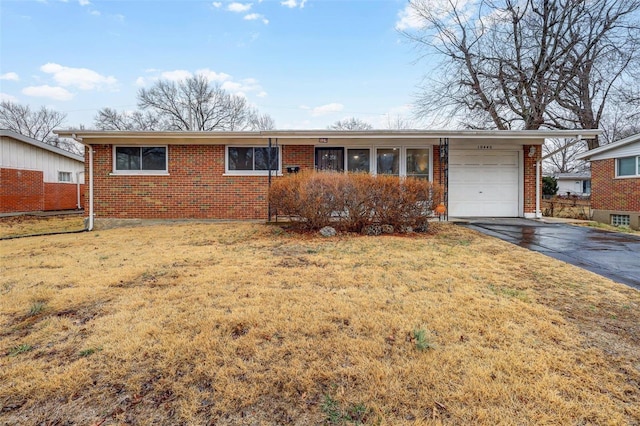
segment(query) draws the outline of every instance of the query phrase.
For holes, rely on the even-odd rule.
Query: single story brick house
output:
[[[473,216],[530,217],[539,216],[541,146],[546,138],[590,138],[600,134],[598,130],[552,131],[452,131],[406,130],[336,131],[327,130],[234,132],[154,132],[65,130],[55,132],[60,136],[73,138],[86,146],[86,173],[89,185],[86,210],[89,214],[89,230],[93,227],[94,218],[141,219],[209,218],[214,219],[268,219],[267,193],[270,179],[277,179],[291,171],[310,169],[344,172],[364,172],[424,178],[443,186],[449,215],[458,217]]]
[[[83,204],[84,190],[84,157],[64,150],[9,130],[0,129],[0,213],[15,213],[41,211],[68,210],[80,208]]]
[[[613,143],[599,147],[582,154],[576,158],[590,161],[592,180],[591,205],[593,212],[593,220],[603,223],[626,226],[636,229],[640,229],[640,134],[636,134]]]

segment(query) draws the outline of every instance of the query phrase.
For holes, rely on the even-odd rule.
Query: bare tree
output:
[[[204,131],[223,130],[241,130],[250,128],[254,125],[255,111],[248,105],[247,100],[243,97],[228,93],[217,84],[211,84],[205,76],[197,75],[177,83],[172,81],[160,80],[151,87],[141,89],[138,94],[138,106],[143,110],[156,114],[159,118],[166,130]]]
[[[328,127],[328,129],[333,130],[343,130],[352,131],[365,130],[369,130],[373,129],[372,125],[360,119],[354,117],[350,117],[342,120],[337,121]]]
[[[101,130],[106,130],[151,131],[161,129],[165,127],[161,121],[158,115],[150,112],[143,113],[139,111],[134,111],[130,113],[124,112],[118,112],[117,110],[109,108],[102,108],[98,113],[94,120],[95,127]]]
[[[256,110],[252,111],[248,120],[248,130],[271,130],[275,129],[275,122],[271,116],[267,114],[261,114]]]
[[[441,58],[440,80],[426,82],[418,102],[418,115],[424,116],[443,111],[465,127],[507,129],[572,128],[576,127],[597,128],[611,95],[615,92],[628,92],[621,82],[633,69],[631,65],[638,57],[638,28],[634,16],[640,8],[640,0],[577,1],[573,0],[480,0],[471,2],[420,0],[410,0],[411,7],[425,25],[420,31],[403,31],[409,39]]]
[[[584,169],[585,165],[584,161],[575,158],[587,149],[587,144],[580,142],[573,144],[570,143],[576,140],[558,139],[546,139],[543,148],[543,156],[554,153],[542,162],[544,174],[567,173]]]
[[[52,132],[53,130],[61,125],[66,118],[66,114],[48,109],[43,106],[37,111],[31,110],[30,106],[22,105],[9,101],[2,101],[0,104],[0,127],[43,142],[48,144],[74,153],[81,154],[83,150],[81,146],[73,141],[68,139],[60,138]]]
[[[387,121],[386,125],[387,129],[394,130],[404,130],[415,129],[416,127],[415,123],[411,120],[404,117],[398,114],[399,115],[391,116],[387,115]]]
[[[32,111],[29,106],[22,105],[8,101],[2,101],[0,104],[0,128],[8,129],[25,136],[57,146],[58,142],[58,137],[51,132],[62,123],[66,118],[66,114],[50,110],[43,106],[37,111]]]

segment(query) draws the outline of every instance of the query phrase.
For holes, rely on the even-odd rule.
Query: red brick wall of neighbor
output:
[[[17,212],[40,211],[44,210],[44,193],[43,172],[41,171],[11,169],[7,168],[0,168],[0,212],[5,213]]]
[[[59,210],[73,210],[77,208],[77,184],[73,183],[50,183],[44,182],[44,210],[48,211]],[[81,184],[80,192],[81,198],[81,206],[84,205],[85,184]]]
[[[112,175],[112,145],[94,145],[94,210],[96,218],[156,218],[161,219],[184,218],[233,219],[267,219],[267,192],[268,178],[264,176],[224,176],[225,162],[225,147],[221,145],[169,145],[168,150],[169,176],[146,176],[142,175],[126,176]],[[303,169],[314,168],[314,146],[282,146],[282,167],[297,165]],[[88,176],[88,154],[85,162],[86,176]],[[88,194],[84,202],[88,202]],[[88,212],[88,204],[84,210]]]
[[[591,162],[592,185],[591,200],[591,208],[599,210],[614,210],[634,212],[640,212],[640,178],[615,178],[615,159],[607,159],[605,160],[597,160]]]

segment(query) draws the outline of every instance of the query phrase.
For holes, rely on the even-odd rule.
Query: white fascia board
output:
[[[343,139],[353,140],[392,139],[433,139],[448,138],[462,140],[486,139],[496,140],[507,139],[520,141],[533,144],[541,144],[546,138],[592,138],[602,133],[600,130],[398,130],[339,131],[333,130],[319,130],[243,131],[239,132],[217,131],[210,132],[118,131],[73,130],[54,130],[58,136],[72,138],[86,145],[93,143],[119,143],[132,144],[147,140],[156,142],[160,141],[164,144],[225,144],[232,140],[236,143],[255,143],[261,141],[266,142],[269,138],[276,139],[285,144],[299,143],[306,144],[316,144],[321,139]]]
[[[608,155],[607,153],[611,151],[633,143],[640,143],[640,133],[639,133],[620,140],[594,149],[581,154],[575,157],[580,160],[603,159],[614,158],[615,154]]]

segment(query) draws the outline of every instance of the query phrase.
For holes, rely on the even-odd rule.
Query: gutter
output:
[[[75,141],[80,143],[86,146],[88,150],[89,156],[89,208],[88,223],[85,231],[92,231],[94,227],[94,190],[93,167],[93,155],[94,153],[92,145],[84,143],[82,138],[73,133],[71,136]]]

